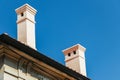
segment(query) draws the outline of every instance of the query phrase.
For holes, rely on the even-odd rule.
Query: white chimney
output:
[[[63,51],[63,52],[65,56],[65,58],[66,66],[72,69],[81,74],[85,76],[88,76],[86,74],[86,70],[85,57],[85,51],[86,49],[82,46],[80,44],[76,44],[78,45],[75,45],[71,47],[64,50]]]
[[[17,35],[18,41],[22,42],[31,47],[35,49],[36,49],[36,45],[35,42],[36,44],[35,39],[35,15],[37,11],[32,7],[30,5],[26,4],[24,4],[24,5],[16,9],[17,17]]]

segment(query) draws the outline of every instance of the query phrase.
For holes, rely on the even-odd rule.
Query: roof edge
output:
[[[4,33],[0,35],[0,42],[2,42],[11,46],[15,47],[15,48],[24,52],[30,56],[39,60],[40,61],[42,61],[46,64],[58,70],[71,76],[77,79],[78,80],[80,80],[81,77],[83,80],[91,80],[89,78],[72,70],[73,69],[69,69],[69,68],[65,66],[50,58],[46,56],[34,49],[20,42],[15,39],[10,37],[7,33]]]

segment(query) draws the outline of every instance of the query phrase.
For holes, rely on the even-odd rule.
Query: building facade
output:
[[[70,68],[72,67],[67,66],[67,67],[57,62],[50,58],[49,58],[36,50],[35,43],[35,19],[34,17],[36,13],[36,11],[34,8],[27,4],[26,4],[16,9],[17,17],[18,35],[18,40],[12,38],[6,34],[1,34],[0,37],[0,80],[91,80],[85,76],[87,75],[80,72],[80,73],[75,69]]]

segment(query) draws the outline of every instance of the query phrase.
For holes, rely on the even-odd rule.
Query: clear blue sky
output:
[[[63,64],[64,64],[64,56],[62,52],[62,50],[73,45],[78,43],[82,45],[87,48],[86,55],[87,69],[88,77],[92,79],[93,80],[120,80],[120,0],[0,0],[0,34],[4,33],[4,32],[8,33],[11,37],[16,38],[17,36],[16,16],[15,9],[24,4],[27,3],[29,4],[38,10],[38,12],[36,16],[36,35],[37,47],[38,51]]]

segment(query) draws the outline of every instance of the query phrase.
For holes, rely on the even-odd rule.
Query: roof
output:
[[[48,57],[39,52],[28,46],[20,42],[15,39],[12,38],[6,34],[1,34],[0,37],[0,41],[1,43],[5,43],[6,44],[16,48],[17,49],[24,52],[28,55],[39,60],[40,61],[41,61],[48,65],[53,67],[58,70],[59,70],[64,73],[65,73],[70,76],[74,77],[75,79],[80,80],[82,78],[84,80],[90,80],[90,79],[74,71],[63,65]]]

